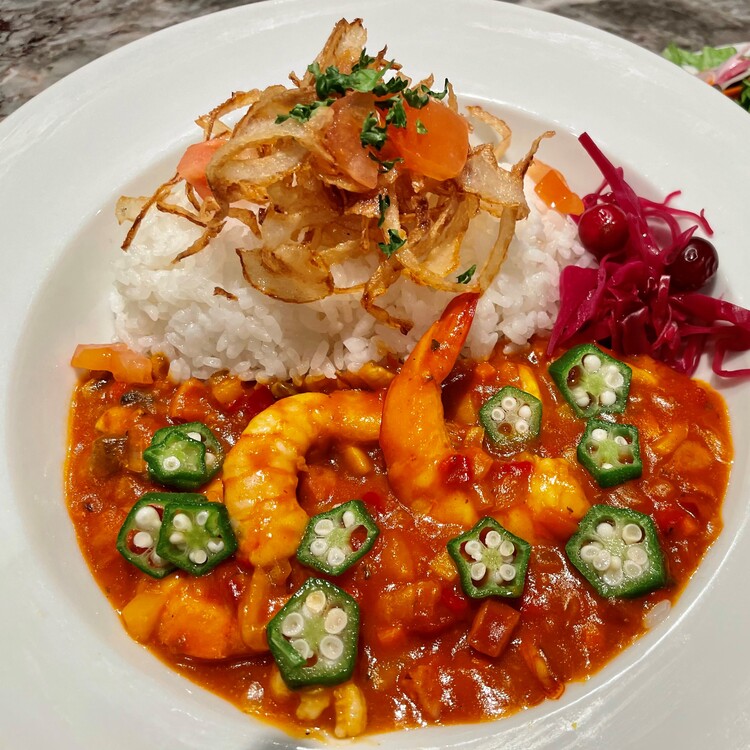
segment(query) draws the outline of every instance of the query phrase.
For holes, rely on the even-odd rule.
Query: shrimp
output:
[[[296,492],[299,472],[305,467],[305,454],[315,445],[333,439],[349,443],[377,442],[380,430],[382,403],[382,393],[359,391],[338,391],[329,395],[318,393],[305,393],[283,398],[253,418],[224,461],[223,472],[225,502],[239,541],[238,559],[266,569],[285,562],[295,554],[309,518],[298,502]]]
[[[440,465],[456,454],[446,431],[441,394],[441,384],[452,370],[466,339],[474,316],[478,295],[469,293],[458,296],[450,302],[441,316],[422,337],[389,387],[383,409],[380,444],[388,470],[389,483],[401,502],[440,521],[472,525],[478,518],[469,490],[447,487],[440,474]]]

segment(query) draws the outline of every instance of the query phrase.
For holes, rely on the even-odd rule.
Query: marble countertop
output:
[[[246,0],[112,0],[78,0],[66,3],[54,3],[47,0],[0,0],[0,120],[45,88],[79,67],[120,46],[165,27],[208,13],[245,4]],[[518,0],[517,4],[553,12],[611,32],[657,52],[672,41],[688,48],[750,40],[750,2],[745,0],[620,0]]]

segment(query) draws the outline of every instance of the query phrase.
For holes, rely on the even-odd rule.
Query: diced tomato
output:
[[[220,137],[194,144],[188,147],[177,165],[177,174],[192,186],[203,200],[213,194],[207,180],[206,172],[208,165],[216,151],[227,142],[225,137]]]
[[[362,146],[360,136],[365,120],[370,113],[376,111],[374,95],[356,92],[340,98],[332,104],[334,118],[325,135],[325,144],[333,157],[339,170],[350,177],[365,189],[373,189],[377,186],[379,164],[369,156],[370,150]]]
[[[453,488],[460,488],[473,482],[474,477],[470,461],[464,454],[452,454],[440,462],[439,469],[443,482],[447,486]]]
[[[264,385],[257,385],[253,388],[244,390],[242,395],[226,406],[227,410],[231,413],[244,412],[246,417],[250,419],[272,405],[275,401],[274,397],[269,387]]]
[[[495,599],[487,599],[481,605],[474,618],[469,634],[469,643],[477,651],[493,658],[499,657],[510,644],[514,631],[520,620],[519,612],[507,604]]]
[[[469,149],[469,127],[467,121],[444,104],[430,100],[425,107],[418,109],[405,105],[407,124],[405,128],[399,128],[392,125],[388,128],[388,135],[402,159],[404,166],[412,171],[437,180],[445,180],[457,177],[463,168],[467,158]],[[423,132],[419,132],[418,123],[422,126]]]
[[[657,527],[663,535],[668,536],[675,532],[685,536],[689,536],[700,528],[696,520],[690,513],[679,507],[672,506],[654,512],[654,519]]]
[[[545,204],[563,214],[576,215],[582,214],[585,208],[580,197],[570,189],[562,173],[538,160],[534,159],[528,171],[529,176],[536,183],[535,191]]]
[[[116,381],[131,384],[149,384],[153,383],[152,365],[151,360],[147,357],[132,351],[125,344],[117,343],[106,345],[78,345],[71,360],[71,366],[83,369],[111,372]]]
[[[441,603],[452,613],[460,616],[467,613],[470,606],[467,597],[453,585],[444,585],[441,592]]]
[[[385,513],[386,509],[386,505],[385,498],[380,494],[373,491],[367,491],[362,496],[362,501],[370,510],[375,512],[378,515]]]
[[[552,538],[561,541],[566,541],[578,530],[578,521],[565,511],[552,508],[543,508],[535,515],[535,522],[542,526]]]

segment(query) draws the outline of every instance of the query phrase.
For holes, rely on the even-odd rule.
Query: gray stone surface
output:
[[[47,0],[0,0],[0,119],[51,84],[88,62],[131,41],[173,24],[219,10],[244,4],[246,0],[79,0],[60,3]],[[619,35],[658,52],[670,41],[692,48],[699,48],[704,45],[750,40],[750,0],[569,0],[519,0],[518,4],[557,13]]]

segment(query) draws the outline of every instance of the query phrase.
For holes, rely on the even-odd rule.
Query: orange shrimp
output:
[[[417,511],[430,515],[438,521],[471,525],[478,520],[471,489],[447,487],[441,475],[441,464],[456,454],[446,431],[440,386],[452,369],[466,340],[474,315],[479,295],[467,293],[453,299],[440,317],[420,340],[389,387],[383,409],[380,443],[388,470],[388,480],[400,501]]]
[[[299,471],[305,468],[305,455],[317,443],[332,440],[354,443],[377,442],[379,434],[382,406],[382,394],[362,391],[338,391],[329,395],[318,393],[305,393],[283,398],[253,418],[225,460],[222,475],[225,492],[225,500],[239,543],[238,558],[267,569],[285,562],[294,555],[310,516],[299,506],[296,493]]]

